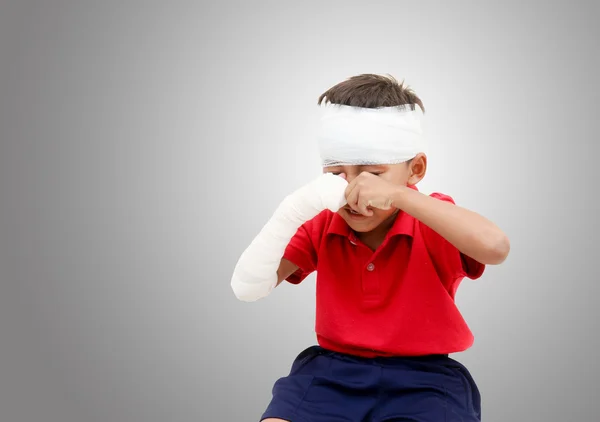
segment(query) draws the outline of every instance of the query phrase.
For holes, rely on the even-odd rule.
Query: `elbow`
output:
[[[263,298],[267,297],[270,293],[272,289],[270,286],[265,283],[257,283],[257,284],[245,282],[238,278],[234,276],[231,281],[231,287],[235,296],[239,301],[246,302],[255,302]]]
[[[485,254],[486,258],[484,263],[491,265],[498,265],[503,263],[507,258],[509,254],[510,250],[510,242],[507,236],[503,233],[499,233],[499,234],[488,239],[487,244],[485,248],[486,252]]]
[[[235,298],[242,302],[254,302],[259,299],[252,295],[248,294],[247,290],[242,286],[236,284],[236,285],[233,284],[231,285]]]

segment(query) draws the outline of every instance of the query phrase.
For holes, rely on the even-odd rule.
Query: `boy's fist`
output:
[[[398,186],[377,176],[367,172],[363,172],[348,184],[345,190],[345,195],[347,203],[353,210],[367,216],[372,216],[374,212],[367,207],[377,208],[384,210],[388,210],[392,208],[395,195],[398,191]]]

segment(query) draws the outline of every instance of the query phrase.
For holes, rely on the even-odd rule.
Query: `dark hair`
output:
[[[389,107],[405,105],[411,105],[410,108],[414,110],[417,104],[424,113],[425,111],[422,101],[404,82],[398,82],[392,75],[362,74],[350,78],[333,86],[321,95],[317,101],[320,106],[325,99],[329,103],[349,106],[369,108]]]

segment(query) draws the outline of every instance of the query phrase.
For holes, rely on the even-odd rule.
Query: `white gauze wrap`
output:
[[[418,153],[425,152],[422,124],[422,111],[416,105],[413,111],[410,105],[376,108],[365,108],[334,104],[326,102],[321,107],[322,114],[320,130],[318,134],[318,143],[323,167],[347,165],[371,165],[403,163],[415,157]]]
[[[326,209],[336,212],[346,204],[345,191],[348,184],[345,179],[327,172],[286,197],[280,204],[271,218],[240,257],[234,271],[231,281],[231,286],[237,298],[242,301],[251,302],[267,296],[276,287],[278,279],[277,272],[281,260],[289,243],[301,225],[315,217],[321,212]]]

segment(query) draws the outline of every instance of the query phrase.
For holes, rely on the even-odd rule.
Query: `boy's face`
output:
[[[421,154],[411,161],[406,163],[387,165],[351,166],[340,166],[323,168],[323,171],[338,174],[344,173],[347,181],[351,183],[353,179],[363,172],[368,172],[374,174],[390,183],[401,186],[415,185],[422,179],[425,173],[426,165],[426,157]],[[393,208],[385,210],[369,207],[373,212],[373,216],[365,216],[358,214],[353,214],[349,206],[344,206],[337,212],[355,232],[364,233],[369,232],[379,227],[388,223],[392,223],[399,209]]]

